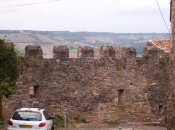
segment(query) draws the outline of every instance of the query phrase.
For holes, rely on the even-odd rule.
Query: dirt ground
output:
[[[135,130],[167,130],[167,128],[158,126],[140,126],[140,127]]]
[[[123,127],[118,126],[115,128],[90,128],[92,127],[88,128],[55,128],[55,130],[167,130],[167,128],[158,126],[137,126],[134,128],[126,126],[121,126]],[[1,130],[7,130],[5,129],[0,129]]]

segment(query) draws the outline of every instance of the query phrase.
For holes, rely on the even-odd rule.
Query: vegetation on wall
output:
[[[5,43],[4,40],[0,40],[0,106],[0,117],[2,120],[2,100],[3,98],[7,98],[16,91],[15,90],[16,81],[18,77],[18,59],[17,54],[14,48],[14,45],[12,44]]]

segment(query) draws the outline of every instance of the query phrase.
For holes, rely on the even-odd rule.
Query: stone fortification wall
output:
[[[169,87],[168,65],[169,55],[156,47],[150,45],[145,49],[143,57],[140,58],[136,57],[136,50],[132,48],[115,48],[111,46],[103,46],[100,51],[101,58],[97,59],[94,59],[94,50],[90,47],[83,47],[79,48],[79,58],[69,58],[69,49],[65,46],[55,46],[53,49],[54,57],[50,59],[37,58],[42,56],[40,47],[36,47],[26,46],[26,56],[21,67],[23,71],[22,71],[17,83],[17,93],[12,96],[10,100],[4,102],[4,107],[6,107],[4,114],[5,117],[17,108],[22,107],[28,107],[37,106],[46,108],[52,115],[66,115],[70,118],[81,116],[90,121],[105,121],[114,120],[120,122],[124,121],[141,122],[150,122],[159,121],[163,122],[166,106],[168,93],[165,92]],[[32,49],[36,53],[30,53]]]

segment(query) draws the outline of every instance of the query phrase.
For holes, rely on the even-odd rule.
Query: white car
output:
[[[52,118],[53,117],[49,116],[45,110],[46,109],[34,108],[19,108],[21,109],[17,109],[12,117],[8,122],[8,126],[7,130],[54,130]]]

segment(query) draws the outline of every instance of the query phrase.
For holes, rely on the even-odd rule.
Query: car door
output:
[[[46,122],[48,125],[47,124],[47,129],[50,130],[52,129],[53,122],[51,117],[44,109],[43,114],[45,116],[46,120]]]

